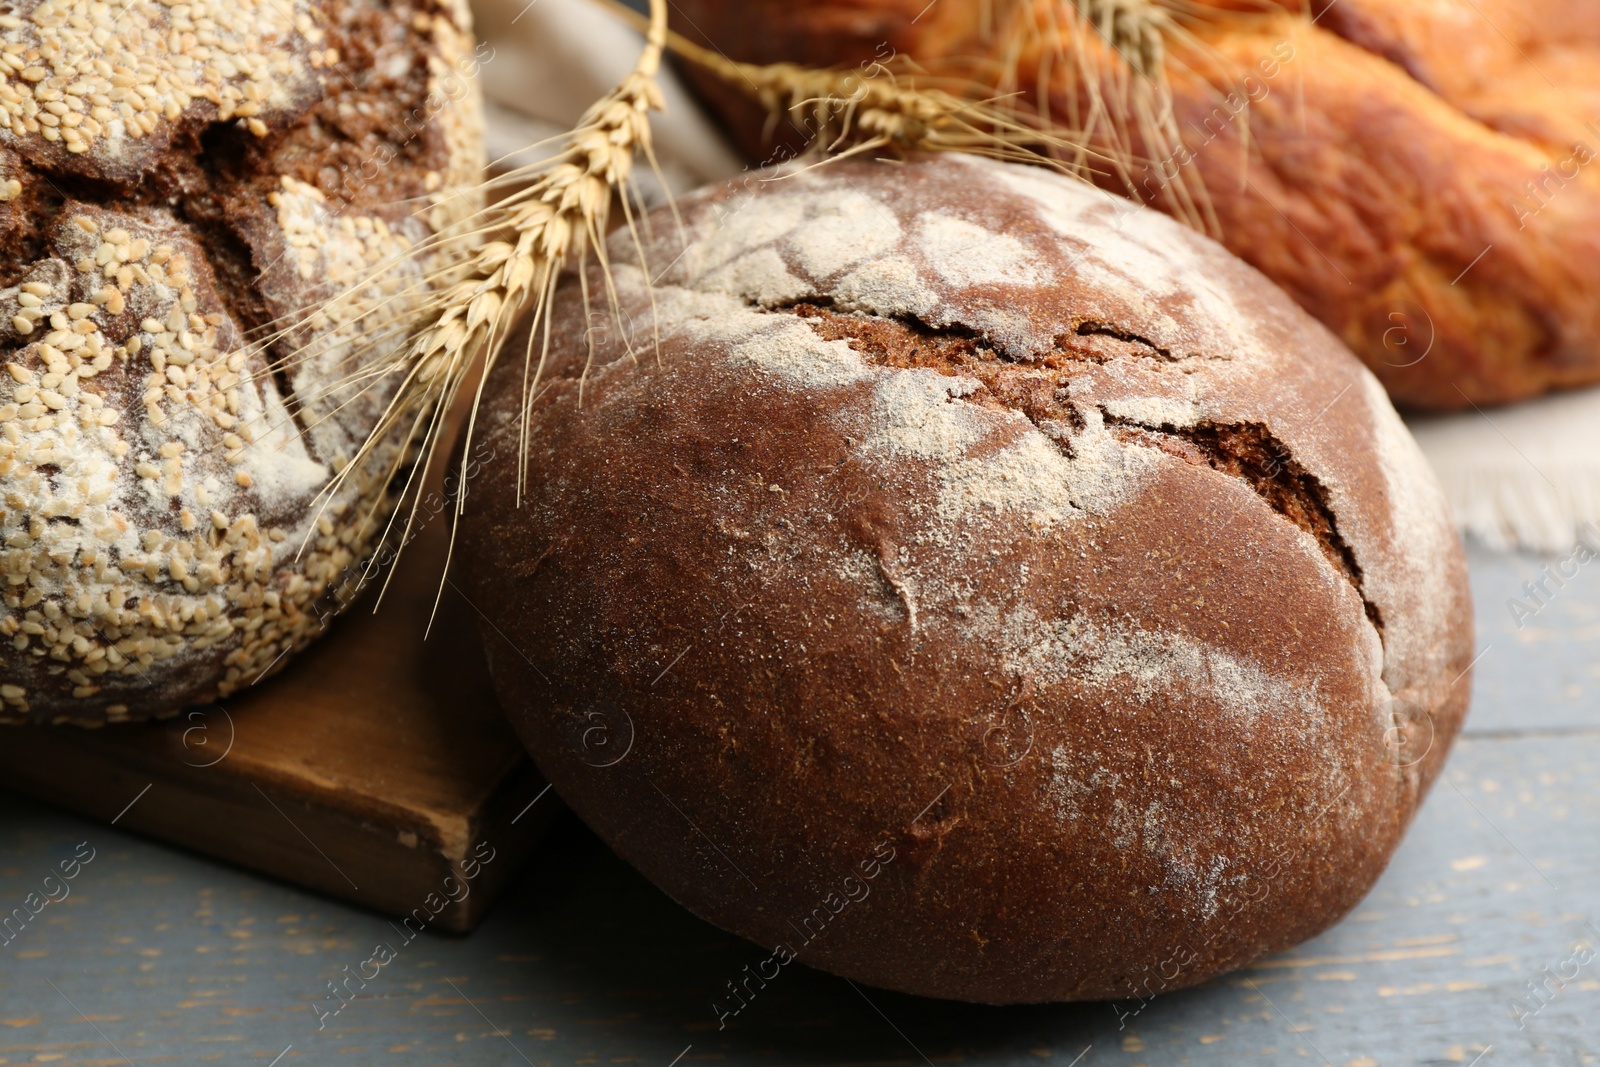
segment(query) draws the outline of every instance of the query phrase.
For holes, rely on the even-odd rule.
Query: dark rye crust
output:
[[[574,284],[563,291],[518,504],[516,463],[502,457],[473,485],[461,531],[465,589],[486,618],[483,633],[502,700],[543,772],[580,815],[623,856],[695,913],[767,947],[863,982],[914,993],[995,1003],[1127,997],[1189,986],[1318,933],[1356,903],[1381,871],[1442,762],[1466,708],[1472,630],[1463,559],[1430,474],[1374,380],[1332,337],[1251,269],[1174,223],[1047,174],[958,157],[853,163],[705,191],[680,201],[689,248],[663,216],[648,247],[655,311],[624,241],[611,246],[631,358],[613,327],[585,318]],[[522,367],[510,359],[490,384],[483,448],[516,456]]]
[[[390,286],[415,285],[427,262],[403,251],[469,208],[479,165],[476,71],[467,9],[451,0],[286,0],[258,6],[206,0],[171,6],[139,0],[103,12],[92,0],[16,4],[0,17],[0,541],[0,722],[113,722],[171,714],[261,680],[319,634],[360,582],[361,561],[393,502],[381,478],[365,473],[331,496],[318,495],[364,441],[388,396],[383,384],[361,397],[344,382],[397,345],[382,315],[364,324],[345,311],[298,329],[263,349],[248,342],[359,282],[391,257],[402,258]],[[392,467],[403,440],[385,441],[371,469]]]

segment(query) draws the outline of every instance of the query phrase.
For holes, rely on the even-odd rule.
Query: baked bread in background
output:
[[[1125,997],[1191,985],[1317,933],[1353,907],[1378,876],[1443,760],[1468,703],[1471,618],[1463,557],[1430,471],[1375,379],[1324,329],[1254,270],[1175,221],[1049,171],[953,156],[763,173],[681,199],[685,245],[669,214],[651,219],[646,274],[625,231],[610,246],[620,314],[584,308],[575,278],[559,294],[551,356],[523,426],[523,361],[507,357],[493,373],[475,447],[498,457],[474,482],[460,533],[464,589],[485,618],[484,637],[502,703],[555,789],[615,849],[689,909],[772,950],[867,983],[921,994],[996,1003]]]
[[[1088,125],[1090,83],[1107,109],[1094,123],[1096,144],[1137,158],[1126,175],[1105,174],[1105,185],[1193,219],[1291,294],[1362,356],[1399,404],[1440,410],[1507,402],[1600,379],[1600,166],[1600,7],[1571,0],[1313,0],[1311,4],[1209,0],[1183,4],[958,0],[679,0],[676,28],[740,60],[850,66],[904,54],[927,68],[1015,86],[1031,100],[1047,97],[1054,119]],[[1130,71],[1150,54],[1128,26],[1179,9],[1184,13],[1163,39],[1179,147],[1140,137],[1138,78]],[[736,88],[689,71],[754,159],[771,159],[764,116]],[[1082,19],[1118,10],[1118,51]],[[1202,186],[1211,208],[1187,198]]]
[[[339,493],[319,496],[372,429],[389,393],[359,388],[360,375],[399,341],[385,332],[405,303],[358,320],[359,300],[308,322],[264,351],[246,342],[354,285],[391,258],[399,261],[372,298],[416,288],[429,260],[406,250],[470,209],[482,162],[474,56],[465,4],[374,0],[112,4],[51,1],[13,5],[0,18],[0,399],[0,525],[6,577],[0,614],[0,719],[95,723],[170,713],[256,682],[316,635],[362,576],[359,564],[391,505],[385,480],[406,442],[392,439]]]

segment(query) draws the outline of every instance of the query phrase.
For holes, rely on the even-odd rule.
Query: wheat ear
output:
[[[409,541],[422,501],[415,491],[445,440],[449,413],[476,372],[478,381],[464,435],[470,450],[485,383],[514,324],[525,313],[532,315],[524,396],[531,397],[548,348],[550,314],[562,268],[571,260],[596,255],[603,263],[614,193],[620,191],[632,223],[629,201],[634,163],[641,154],[654,165],[648,112],[663,106],[656,83],[666,35],[666,0],[652,0],[646,43],[632,71],[609,93],[589,108],[553,159],[506,173],[491,185],[519,187],[457,227],[441,233],[411,254],[443,250],[473,237],[484,240],[463,257],[452,256],[422,285],[385,296],[384,305],[415,305],[395,327],[404,341],[330,388],[354,383],[366,389],[389,377],[398,381],[375,427],[352,460],[323,492],[331,500],[346,478],[372,460],[381,442],[398,433],[415,442],[420,458],[406,477],[402,498],[411,497],[411,508],[396,510],[382,539],[393,537],[402,511],[405,517],[398,544]],[[471,460],[464,451],[458,484],[464,487]],[[543,334],[546,347],[535,361],[531,340]],[[333,301],[358,299],[363,283]],[[376,307],[360,307],[355,319],[379,313]],[[466,493],[458,493],[454,513],[459,518]],[[397,479],[404,455],[386,473]]]
[[[1026,90],[1019,72],[1026,57],[1035,62],[1035,101],[1041,124],[1048,128],[1060,122],[1083,133],[1085,142],[1100,146],[1102,155],[1113,161],[1115,177],[1132,200],[1146,200],[1151,192],[1140,189],[1136,164],[1173,160],[1183,144],[1173,108],[1168,66],[1173,60],[1170,43],[1198,46],[1177,15],[1188,7],[1180,0],[1007,0],[996,14],[1000,63],[992,78],[1002,90]],[[1202,180],[1185,166],[1172,178],[1164,181],[1157,198],[1168,211],[1195,229],[1215,234],[1220,229]],[[1064,116],[1053,115],[1051,89],[1058,81],[1066,87]]]
[[[1045,153],[1079,176],[1106,174],[1117,180],[1132,199],[1141,199],[1135,172],[1140,148],[1157,159],[1171,158],[1181,146],[1167,74],[1169,40],[1201,52],[1204,46],[1186,30],[1177,15],[1192,13],[1187,0],[984,0],[979,19],[985,33],[997,39],[1001,56],[998,68],[974,69],[970,57],[954,57],[929,79],[924,71],[897,71],[880,62],[859,68],[818,70],[788,63],[761,65],[739,62],[669,31],[666,43],[671,51],[762,103],[770,115],[795,114],[812,144],[831,148],[850,140],[854,152],[893,146],[904,149],[967,152],[1038,164]],[[1220,228],[1199,177],[1184,167],[1161,191],[1171,212],[1198,230],[1215,233]],[[1067,84],[1082,88],[1085,104],[1069,95],[1067,115],[1053,116],[1047,87],[1057,63],[1065,68]],[[1018,75],[1024,53],[1035,54],[1039,65],[1036,110],[1031,114],[1018,104],[1026,88]],[[639,26],[644,20],[614,0],[599,0]],[[1108,64],[1107,49],[1122,59]],[[908,64],[901,56],[889,63]]]
[[[663,42],[670,51],[758,100],[771,114],[795,114],[811,146],[832,158],[890,148],[906,151],[958,152],[1068,169],[1060,161],[1077,151],[1086,169],[1095,162],[1109,163],[1085,145],[1083,138],[1065,127],[1046,128],[1004,104],[991,89],[966,79],[914,77],[918,73],[877,62],[850,69],[817,69],[790,63],[758,64],[735,61],[669,30]],[[644,19],[615,0],[598,0],[621,17],[642,28]]]
[[[1104,156],[1132,165],[1139,158],[1162,169],[1158,188],[1140,181],[1130,167],[1118,173],[1131,199],[1153,202],[1197,230],[1220,237],[1221,227],[1204,182],[1186,150],[1174,111],[1171,75],[1180,71],[1208,89],[1220,105],[1230,94],[1223,88],[1238,82],[1239,70],[1207,42],[1204,26],[1283,16],[1284,7],[1273,0],[1244,0],[1226,10],[1191,0],[1008,0],[999,14],[1002,62],[994,83],[1003,88],[1018,88],[1019,70],[1024,54],[1037,61],[1037,106],[1044,126],[1053,125],[1049,88],[1056,83],[1055,66],[1065,68],[1060,80],[1071,90],[1066,96],[1066,124],[1087,134],[1091,142],[1105,145]],[[1250,142],[1249,105],[1233,114],[1240,124],[1239,151],[1247,159]],[[1309,4],[1289,5],[1296,17],[1309,18]]]
[[[390,355],[364,362],[329,388],[371,388],[383,380],[397,383],[374,432],[326,492],[331,499],[343,478],[372,460],[379,442],[396,433],[418,442],[419,457],[400,495],[412,497],[412,507],[397,509],[383,535],[386,543],[405,514],[399,545],[410,539],[421,500],[414,490],[444,441],[447,414],[476,374],[459,475],[464,486],[484,386],[516,319],[529,312],[531,320],[523,371],[517,487],[520,502],[532,427],[530,415],[551,343],[551,314],[562,269],[570,260],[597,257],[608,300],[615,307],[605,242],[614,193],[618,193],[641,264],[644,250],[633,209],[632,169],[640,156],[655,167],[648,113],[662,106],[655,78],[665,47],[741,86],[756,86],[763,100],[807,113],[814,144],[838,156],[881,149],[956,151],[1056,166],[1074,150],[1084,159],[1094,155],[1066,130],[1042,130],[1025,116],[1013,116],[998,102],[976,98],[970,82],[959,92],[914,84],[882,66],[850,71],[814,70],[788,64],[761,66],[732,62],[667,30],[664,0],[652,0],[648,21],[625,9],[620,12],[646,29],[646,45],[632,73],[587,112],[554,160],[508,173],[488,186],[522,186],[458,226],[442,232],[409,255],[458,249],[464,241],[484,240],[474,251],[440,256],[442,264],[418,286],[389,288],[378,305],[357,304],[343,322],[404,308],[392,329],[402,332]],[[371,278],[329,303],[362,300]],[[587,271],[578,269],[582,300],[590,300]],[[457,496],[453,517],[458,520],[465,505],[465,493]],[[387,474],[397,477],[403,455]]]

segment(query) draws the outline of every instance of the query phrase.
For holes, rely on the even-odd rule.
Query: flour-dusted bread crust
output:
[[[5,581],[0,616],[0,719],[96,723],[165,714],[258,681],[318,634],[362,577],[361,562],[390,505],[383,477],[406,442],[392,439],[338,494],[323,493],[368,436],[389,394],[357,387],[363,371],[395,350],[400,299],[362,319],[360,300],[340,304],[266,348],[248,343],[394,262],[390,276],[359,291],[374,300],[415,291],[430,260],[409,250],[470,208],[482,161],[470,18],[461,4],[386,0],[98,3],[45,1],[0,14],[0,466],[0,519]]]
[[[500,695],[545,775],[611,846],[694,912],[770,948],[858,980],[915,993],[993,1002],[1141,996],[1198,982],[1317,933],[1347,911],[1377,878],[1443,759],[1467,705],[1472,632],[1463,558],[1430,472],[1375,380],[1332,336],[1247,265],[1163,216],[1044,171],[951,156],[758,175],[681,200],[687,246],[664,215],[647,245],[653,297],[625,236],[610,245],[625,334],[564,289],[549,368],[530,412],[528,463],[517,500],[521,360],[507,360],[490,386],[483,447],[498,458],[470,489],[462,534],[466,592],[480,611]]]
[[[1507,402],[1600,380],[1600,121],[1600,6],[1569,0],[1271,0],[1265,3],[1203,0],[1180,6],[1184,35],[1170,35],[1166,68],[1181,147],[1140,144],[1126,86],[1131,70],[1079,17],[1079,9],[1126,11],[1125,22],[1138,19],[1143,5],[1052,0],[1004,5],[893,0],[680,0],[677,27],[738,60],[856,66],[899,54],[934,69],[990,80],[1011,70],[1006,89],[1048,99],[1054,119],[1091,125],[1073,57],[1091,57],[1106,112],[1091,122],[1100,133],[1114,120],[1133,137],[1098,147],[1131,155],[1134,192],[1164,210],[1195,209],[1178,191],[1204,185],[1221,241],[1289,292],[1366,360],[1399,404],[1446,409]],[[772,159],[767,115],[751,105],[744,89],[700,73],[698,83],[753,159]],[[1021,23],[1059,27],[1019,48],[1014,30]],[[1124,193],[1128,185],[1108,171],[1107,186]]]

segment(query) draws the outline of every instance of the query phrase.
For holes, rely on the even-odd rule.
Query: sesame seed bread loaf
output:
[[[625,335],[586,317],[574,284],[564,292],[546,377],[531,408],[527,469],[497,461],[474,483],[461,532],[466,591],[480,611],[499,694],[542,770],[577,812],[621,854],[691,910],[784,955],[878,986],[987,1003],[1121,997],[1190,985],[1313,935],[1351,908],[1376,879],[1442,762],[1466,708],[1472,631],[1463,556],[1430,471],[1374,378],[1325,330],[1250,267],[1166,217],[1043,170],[947,156],[763,174],[681,200],[686,247],[668,215],[654,219],[649,291],[625,235],[610,248]],[[482,450],[516,456],[523,368],[510,359],[490,384]]]
[[[1600,5],[1563,0],[1279,0],[1112,3],[1095,0],[1027,0],[1006,4],[904,0],[682,0],[673,13],[679,28],[738,60],[853,66],[898,54],[933,69],[981,78],[1047,101],[1054,119],[1094,127],[1100,150],[1132,156],[1127,178],[1106,173],[1106,186],[1171,211],[1204,216],[1225,244],[1277,283],[1363,357],[1400,405],[1445,409],[1510,401],[1600,381],[1600,169],[1592,165],[1600,148]],[[1087,10],[1104,26],[1154,25],[1164,45],[1178,145],[1142,141],[1126,57],[1149,54],[1133,44],[1111,49],[1081,16]],[[702,75],[699,85],[754,159],[772,158],[766,115],[748,103],[744,89]],[[1082,95],[1085,68],[1102,93],[1095,107]],[[1127,139],[1102,136],[1114,126],[1128,130]],[[1159,29],[1174,18],[1184,33]],[[1187,199],[1202,185],[1206,201]]]
[[[393,439],[335,494],[323,493],[370,432],[389,394],[356,386],[361,371],[398,345],[391,327],[405,302],[360,319],[361,299],[307,320],[316,304],[355,285],[363,297],[417,292],[430,260],[408,250],[470,209],[482,161],[470,17],[462,4],[379,0],[97,3],[48,1],[15,5],[0,17],[0,439],[0,518],[5,580],[0,618],[0,720],[96,723],[165,714],[255,682],[316,636],[360,579],[362,558],[392,504],[384,477],[407,443]],[[246,343],[282,320],[302,323],[268,348]],[[380,283],[363,280],[391,259],[398,263]]]

